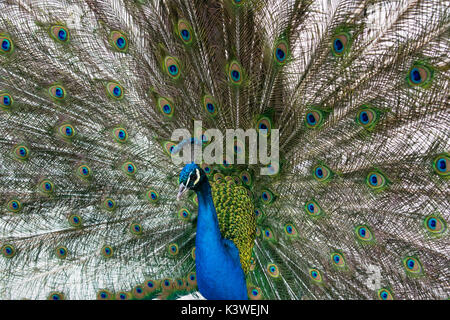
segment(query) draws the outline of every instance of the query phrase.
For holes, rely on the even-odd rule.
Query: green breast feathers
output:
[[[248,194],[247,189],[241,186],[234,185],[233,181],[228,181],[221,179],[211,184],[212,195],[218,218],[220,230],[223,237],[230,240],[235,244],[239,251],[241,264],[246,275],[250,268],[252,251],[256,235],[256,220],[253,203]]]

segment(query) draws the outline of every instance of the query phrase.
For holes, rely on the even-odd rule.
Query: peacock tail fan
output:
[[[178,176],[183,166],[170,159],[179,141],[172,141],[172,132],[180,127],[194,133],[194,120],[200,120],[204,150],[215,141],[207,129],[255,129],[269,140],[279,132],[279,164],[249,164],[250,153],[248,140],[233,139],[234,155],[244,154],[245,164],[222,158],[220,162],[200,164],[210,182],[222,236],[232,241],[238,249],[250,299],[447,299],[450,295],[449,247],[448,237],[450,121],[448,109],[449,83],[448,6],[441,1],[325,1],[201,0],[127,1],[50,1],[14,0],[0,3],[0,299],[172,299],[197,291],[195,244],[198,203],[195,193],[177,202]],[[260,173],[267,166],[270,175]]]

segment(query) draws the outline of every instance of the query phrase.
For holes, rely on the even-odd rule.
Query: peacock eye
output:
[[[387,180],[385,176],[381,173],[376,171],[372,171],[371,173],[370,171],[366,179],[366,181],[367,185],[372,189],[376,190],[380,190],[386,187],[387,183]]]
[[[15,200],[10,200],[7,205],[7,208],[9,212],[15,213],[19,212],[22,208],[22,203],[21,205],[20,201],[13,199]]]
[[[236,61],[232,61],[229,65],[228,69],[228,73],[229,79],[233,85],[241,85],[243,81],[242,76],[242,68],[240,64]]]
[[[10,54],[13,50],[13,43],[10,37],[3,34],[0,34],[0,54]]]
[[[413,86],[427,87],[429,86],[432,80],[433,76],[433,68],[426,64],[425,62],[417,61],[411,67],[408,73],[407,77],[407,81],[410,86],[415,87]]]
[[[181,39],[184,44],[189,45],[192,43],[192,29],[189,23],[185,20],[179,20],[178,23],[178,32]]]
[[[74,127],[72,125],[68,124],[64,124],[59,127],[59,132],[61,136],[62,137],[66,139],[70,139],[74,137],[76,132]]]
[[[306,213],[310,216],[320,216],[322,213],[322,211],[320,207],[315,200],[311,200],[307,202],[306,201],[305,208],[304,206]]]
[[[12,96],[7,93],[3,93],[1,94],[0,95],[0,106],[4,107],[5,108],[9,108],[11,107],[13,103],[13,99]]]
[[[110,291],[106,290],[102,290],[98,291],[97,295],[97,299],[100,300],[110,300],[112,297],[112,293]]]
[[[329,180],[331,177],[331,171],[327,166],[323,165],[317,165],[317,166],[313,168],[313,175],[316,180],[319,181],[323,182]]]
[[[16,251],[16,250],[14,246],[9,244],[4,244],[0,249],[1,254],[5,257],[7,258],[11,258],[15,255]]]
[[[357,237],[357,239],[361,241],[363,243],[369,243],[374,241],[375,239],[370,228],[366,225],[359,225],[355,227],[355,233]]]
[[[158,99],[157,104],[158,107],[161,113],[165,116],[169,118],[170,118],[173,116],[174,112],[174,106],[172,102],[167,98],[162,97]]]
[[[125,128],[121,127],[115,127],[112,132],[114,140],[117,142],[122,143],[126,142],[128,138],[128,134]]]
[[[69,31],[66,27],[57,25],[56,26],[52,26],[50,29],[50,34],[52,38],[61,43],[68,42],[69,38]]]
[[[432,234],[436,235],[440,235],[444,233],[446,231],[447,227],[445,220],[440,217],[436,215],[430,215],[425,218],[424,223],[426,230]]]
[[[51,292],[47,298],[49,300],[64,300],[65,298],[64,294],[60,292],[52,292],[52,294]]]
[[[60,246],[56,248],[55,251],[56,254],[59,259],[65,259],[67,256],[68,252],[67,248],[63,246]]]
[[[444,153],[437,156],[435,158],[432,163],[434,171],[439,175],[444,177],[449,175],[450,173],[450,159],[448,155]]]
[[[272,263],[268,264],[266,269],[268,274],[272,277],[275,278],[279,277],[280,273],[278,266],[275,264]]]
[[[64,100],[66,97],[66,91],[64,87],[60,85],[52,85],[48,90],[50,96],[56,100]]]
[[[337,267],[341,268],[345,267],[345,259],[342,253],[338,252],[333,252],[331,255],[331,260],[334,266]]]
[[[205,95],[202,100],[202,103],[204,108],[208,115],[214,117],[217,115],[218,111],[217,105],[213,97],[209,95]]]
[[[376,111],[376,110],[365,105],[361,107],[361,108],[357,113],[356,120],[359,125],[368,130],[369,130],[373,129],[379,120],[379,115]]]
[[[321,283],[322,281],[322,277],[321,273],[318,269],[312,268],[314,269],[310,269],[309,272],[310,277],[313,281],[317,283]]]
[[[387,289],[383,288],[378,290],[378,298],[381,300],[392,300],[394,299],[392,293]]]
[[[178,254],[179,250],[179,248],[177,244],[176,243],[172,243],[170,244],[169,244],[167,248],[168,252],[171,256],[174,256]]]
[[[164,60],[164,64],[163,66],[165,71],[169,76],[170,77],[175,80],[179,78],[181,74],[180,69],[180,64],[177,58],[169,56],[167,56]]]
[[[77,169],[77,174],[80,178],[84,178],[85,179],[90,177],[91,175],[91,170],[89,166],[85,165],[80,165]]]
[[[19,145],[14,148],[14,154],[17,159],[22,160],[26,160],[29,156],[29,150],[26,146],[22,145]]]
[[[305,123],[307,127],[308,128],[312,129],[316,129],[321,127],[324,121],[324,114],[321,110],[313,108],[309,109],[311,110],[308,110],[305,116]]]
[[[129,162],[125,162],[122,166],[122,171],[123,171],[125,175],[130,176],[136,175],[135,174],[137,170],[136,167],[133,162],[127,161]]]
[[[289,50],[287,42],[283,40],[282,40],[275,46],[274,53],[273,51],[275,61],[278,65],[282,65],[286,63],[288,55],[289,55]]]
[[[117,100],[119,100],[123,98],[123,93],[124,91],[122,86],[116,82],[109,82],[106,86],[107,92],[109,96]]]
[[[183,208],[179,210],[178,215],[180,219],[184,221],[188,221],[190,217],[191,214],[189,210],[185,208]]]
[[[332,42],[332,52],[334,56],[340,56],[347,52],[351,38],[350,34],[346,32],[340,32],[333,37]]]
[[[266,136],[270,136],[271,131],[272,127],[272,122],[270,118],[262,115],[256,123],[255,127],[257,130],[259,135]]]
[[[423,270],[422,264],[421,263],[418,258],[410,256],[408,256],[403,259],[403,265],[408,275],[421,275]]]
[[[122,33],[118,31],[112,31],[110,35],[110,42],[115,50],[119,51],[120,52],[126,52],[128,48],[128,41],[126,36]]]
[[[285,234],[289,236],[290,237],[295,237],[297,235],[297,231],[295,227],[292,223],[289,223],[284,226],[284,228]]]

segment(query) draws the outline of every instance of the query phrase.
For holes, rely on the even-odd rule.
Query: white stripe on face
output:
[[[197,178],[194,182],[194,187],[200,180],[200,174],[199,169],[196,169],[196,172]]]

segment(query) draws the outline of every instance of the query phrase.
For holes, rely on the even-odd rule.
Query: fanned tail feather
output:
[[[26,1],[7,1],[0,4],[0,293],[1,299],[86,299],[173,298],[197,291],[195,272],[196,196],[176,202],[180,166],[171,162],[172,132],[179,127],[194,131],[194,120],[202,120],[203,129],[254,128],[280,129],[281,164],[276,176],[259,175],[259,165],[202,164],[210,180],[229,179],[246,188],[254,203],[257,227],[250,268],[247,278],[250,299],[444,299],[449,297],[448,186],[450,119],[448,110],[449,82],[449,1],[278,1],[271,4],[261,0],[157,1]]]

